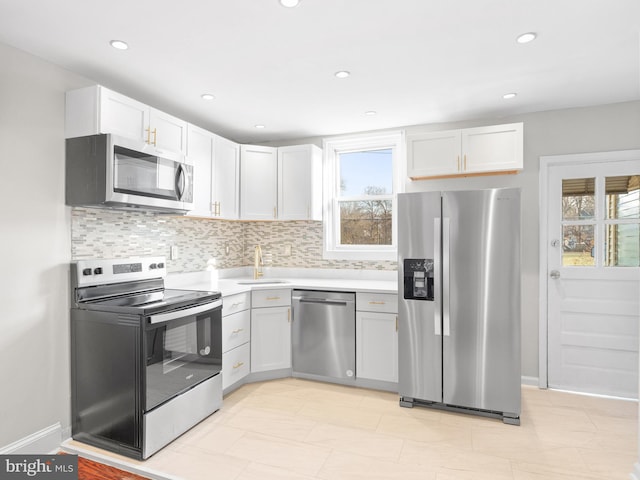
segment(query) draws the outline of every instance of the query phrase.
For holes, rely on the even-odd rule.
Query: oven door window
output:
[[[120,193],[149,196],[150,197],[173,200],[180,200],[184,190],[184,174],[180,163],[167,159],[130,150],[116,145],[114,151],[115,158],[114,165],[114,190]]]
[[[221,328],[221,308],[202,314],[194,315],[156,325],[148,325],[145,337],[146,373],[146,412],[220,372],[222,363]]]

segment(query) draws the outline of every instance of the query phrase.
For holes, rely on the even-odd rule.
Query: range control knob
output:
[[[152,262],[149,266],[149,270],[150,269],[152,270],[157,268],[157,264],[153,263]]]
[[[158,263],[157,266],[159,269],[163,269],[165,266],[165,264],[161,262],[162,263]]]
[[[98,267],[94,269],[93,273],[96,275],[100,275],[104,272],[103,271],[102,267]]]
[[[85,268],[82,270],[82,274],[85,276],[87,276],[91,275],[92,271],[92,269],[90,268]]]

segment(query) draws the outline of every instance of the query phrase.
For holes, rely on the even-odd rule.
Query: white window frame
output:
[[[397,194],[404,190],[404,166],[405,162],[404,139],[404,131],[395,131],[382,133],[343,136],[330,138],[323,141],[323,183],[324,187],[323,202],[323,223],[324,229],[323,258],[338,260],[397,260]],[[340,196],[339,181],[340,177],[339,164],[339,155],[343,153],[371,150],[392,149],[392,166],[393,174],[392,185],[393,191],[391,196],[392,206],[392,245],[339,245],[340,225],[340,220],[338,200]]]

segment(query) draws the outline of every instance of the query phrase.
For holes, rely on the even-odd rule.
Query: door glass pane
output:
[[[595,266],[594,249],[594,225],[563,225],[563,251],[562,262],[563,266]]]
[[[369,201],[340,201],[340,244],[345,245],[392,245],[392,204],[391,200],[373,200]]]
[[[605,266],[634,267],[640,267],[640,225],[636,224],[619,224],[617,225],[606,225],[606,232],[605,261]]]
[[[608,219],[621,219],[640,218],[640,175],[629,176],[606,177],[605,181],[606,199],[606,215]]]
[[[562,184],[562,197],[563,220],[582,220],[595,218],[595,178],[582,178],[580,179],[563,179]]]

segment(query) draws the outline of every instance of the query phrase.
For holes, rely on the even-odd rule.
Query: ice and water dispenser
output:
[[[434,270],[433,259],[404,259],[404,299],[425,300],[434,301]]]

